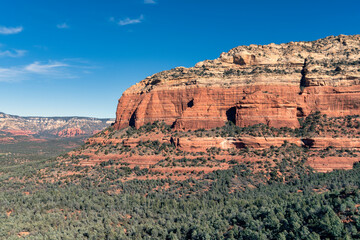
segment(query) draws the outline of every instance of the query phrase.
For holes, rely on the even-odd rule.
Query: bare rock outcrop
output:
[[[293,42],[282,44],[239,46],[226,53],[222,53],[218,59],[203,61],[190,68],[180,67],[155,74],[136,84],[124,92],[118,104],[115,124],[115,128],[119,129],[129,126],[134,126],[138,128],[146,123],[158,120],[163,121],[177,129],[183,130],[205,128],[207,129],[222,126],[228,121],[232,121],[239,126],[246,126],[258,123],[262,123],[275,127],[287,127],[296,128],[299,124],[297,118],[306,116],[313,112],[318,111],[333,116],[343,116],[349,114],[360,114],[360,35],[346,36],[332,36],[312,42]]]

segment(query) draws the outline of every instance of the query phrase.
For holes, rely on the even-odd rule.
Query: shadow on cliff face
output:
[[[300,90],[299,94],[301,95],[302,94],[304,90],[307,85],[306,75],[308,72],[307,64],[308,65],[307,59],[305,59],[302,70],[301,71],[301,77],[302,75],[300,82]]]
[[[298,118],[301,117],[306,117],[305,113],[304,112],[302,107],[297,107],[297,114],[296,114]]]
[[[304,147],[309,148],[313,147],[315,141],[312,139],[308,139],[310,138],[306,139],[301,139],[301,140],[304,145]]]
[[[194,105],[194,100],[193,99],[191,100],[187,103],[187,107],[190,108],[192,108]]]
[[[135,127],[136,116],[136,112],[134,112],[131,116],[130,120],[129,121],[129,126],[131,127]]]
[[[242,149],[246,148],[246,147],[245,143],[238,141],[240,142],[235,142],[234,145],[236,149]]]
[[[234,123],[235,125],[236,123],[236,107],[233,107],[229,108],[226,112],[228,122],[229,121]]]

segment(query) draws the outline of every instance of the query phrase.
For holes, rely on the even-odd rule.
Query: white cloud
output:
[[[65,69],[62,69],[68,66],[67,64],[59,62],[42,63],[38,62],[33,63],[25,66],[20,66],[5,68],[0,68],[0,82],[15,82],[32,79],[34,78],[38,79],[40,75],[48,79],[49,78],[72,78],[74,77],[70,72]],[[58,71],[60,68],[63,71]]]
[[[20,27],[8,27],[0,26],[0,34],[6,35],[15,34],[19,33],[23,31],[23,27],[19,26]]]
[[[26,79],[24,73],[23,75],[23,71],[21,69],[13,68],[0,68],[0,82],[12,82],[24,80]]]
[[[147,4],[156,4],[156,1],[154,0],[144,0],[144,3]]]
[[[0,57],[11,57],[15,58],[17,57],[21,57],[25,55],[27,51],[25,50],[20,50],[14,49],[13,51],[7,50],[4,51],[0,51]]]
[[[68,29],[70,26],[66,23],[63,23],[55,25],[58,27],[56,28],[63,29]]]
[[[135,19],[126,18],[122,20],[121,19],[118,23],[118,25],[123,26],[132,24],[136,24],[141,23],[144,18],[143,14],[142,16],[141,14],[140,17]]]
[[[85,60],[81,59],[64,59],[60,61],[52,61],[42,62],[36,61],[27,65],[19,66],[8,67],[4,68],[0,67],[0,82],[17,82],[27,80],[35,80],[43,79],[47,80],[52,79],[72,79],[77,78],[82,75],[87,73],[83,71],[90,71],[97,68],[90,63]]]
[[[24,69],[29,72],[41,74],[46,74],[54,72],[56,69],[69,66],[70,65],[60,62],[52,62],[45,64],[41,64],[41,63],[36,61],[36,62],[33,63],[26,66]]]

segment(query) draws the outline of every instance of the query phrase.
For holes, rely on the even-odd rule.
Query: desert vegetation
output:
[[[181,181],[174,181],[169,178],[154,180],[143,180],[135,179],[127,181],[118,180],[120,176],[134,173],[138,176],[149,175],[148,170],[123,166],[119,169],[109,168],[114,163],[109,162],[104,166],[97,166],[86,175],[73,175],[62,181],[44,180],[40,172],[44,169],[61,169],[56,160],[38,161],[29,159],[29,164],[20,163],[17,168],[5,166],[0,167],[1,174],[0,213],[2,219],[1,238],[16,238],[19,233],[27,233],[26,238],[31,239],[46,238],[55,239],[60,236],[66,239],[241,239],[291,239],[304,237],[308,239],[333,238],[359,238],[359,214],[358,209],[360,201],[359,180],[359,169],[356,163],[354,170],[325,173],[315,173],[299,162],[293,163],[289,155],[289,160],[282,159],[275,164],[261,163],[264,169],[272,170],[267,174],[261,171],[254,172],[254,167],[257,163],[233,163],[229,169],[211,172],[198,179],[192,178]],[[290,145],[276,150],[297,154],[298,149]],[[199,158],[189,163],[200,163],[204,160]],[[287,171],[292,174],[282,177]],[[178,163],[188,162],[184,159]]]
[[[76,150],[79,154],[66,153],[66,143],[42,144],[42,149],[36,150],[39,143],[1,145],[0,190],[0,216],[2,220],[0,239],[16,239],[20,236],[27,239],[231,239],[359,239],[360,223],[360,191],[359,164],[355,162],[353,170],[338,170],[328,173],[317,173],[306,163],[313,157],[345,157],[356,158],[360,152],[355,149],[336,149],[331,147],[324,149],[314,150],[285,142],[282,146],[265,149],[229,149],[209,148],[204,152],[183,152],[173,145],[154,140],[140,142],[131,147],[118,143],[106,145],[96,143],[84,145]],[[231,123],[221,128],[183,132],[176,132],[161,121],[145,125],[138,129],[130,128],[116,131],[110,127],[94,136],[116,140],[142,135],[157,136],[224,136],[240,136],[259,132],[263,135],[290,136],[307,136],[320,135],[332,128],[344,129],[344,134],[355,133],[358,128],[357,116],[333,119],[317,113],[301,121],[301,129],[274,129],[261,125],[241,129]],[[138,166],[128,162],[126,158],[120,159],[113,158],[114,154],[121,152],[129,157],[133,155],[146,157],[157,156],[157,160],[147,166]],[[89,165],[80,163],[92,161],[89,151],[105,159]]]

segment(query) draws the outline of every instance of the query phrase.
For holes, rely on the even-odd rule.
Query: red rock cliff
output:
[[[172,70],[161,72],[147,78],[125,91],[119,101],[117,109],[115,127],[119,129],[129,126],[139,127],[147,123],[158,120],[163,121],[177,129],[189,129],[210,128],[222,126],[227,121],[232,121],[239,126],[245,126],[262,123],[275,127],[298,127],[298,117],[304,117],[315,111],[319,111],[330,116],[339,116],[360,114],[360,35],[348,36],[341,35],[336,37],[329,37],[311,42],[293,42],[279,45],[271,44],[265,46],[255,45],[237,47],[226,53],[222,53],[218,59],[201,62],[190,68],[179,67]]]

